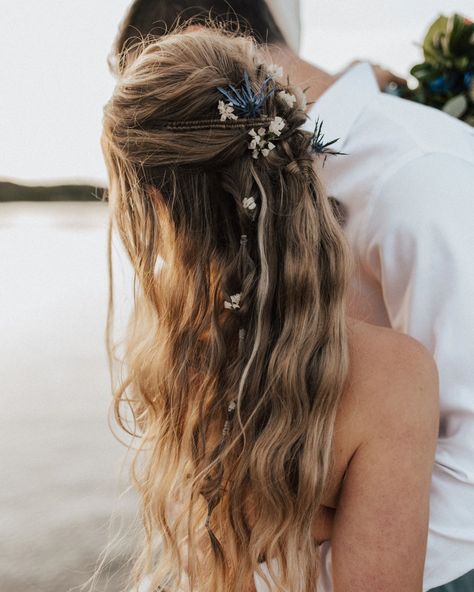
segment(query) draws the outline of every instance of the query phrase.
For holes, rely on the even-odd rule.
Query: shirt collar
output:
[[[322,129],[325,143],[338,138],[337,142],[331,146],[332,149],[341,150],[345,143],[350,130],[352,126],[364,108],[380,91],[370,63],[358,63],[350,68],[325,91],[308,112],[308,119],[302,129],[313,131],[317,119],[323,122]]]

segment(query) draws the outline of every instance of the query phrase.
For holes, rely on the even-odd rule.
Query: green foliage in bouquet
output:
[[[411,74],[418,80],[417,88],[407,90],[402,95],[409,99],[440,109],[474,126],[474,23],[468,19],[458,14],[454,14],[448,17],[442,15],[432,24],[427,33],[423,43],[424,62],[416,65],[411,70]]]

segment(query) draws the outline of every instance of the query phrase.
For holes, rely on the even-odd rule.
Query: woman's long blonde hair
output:
[[[241,86],[246,71],[256,92],[268,77],[264,56],[251,39],[205,30],[175,33],[144,45],[123,71],[104,113],[103,147],[110,179],[111,224],[115,224],[134,268],[138,288],[126,342],[126,378],[115,390],[115,415],[125,430],[123,401],[131,407],[140,444],[131,473],[140,497],[146,544],[132,576],[137,583],[145,573],[151,578],[150,589],[175,591],[186,585],[191,592],[244,591],[263,558],[277,561],[273,590],[297,592],[315,592],[318,572],[318,546],[312,531],[330,473],[335,417],[348,369],[345,301],[347,266],[345,242],[330,205],[317,183],[310,151],[311,134],[300,129],[305,120],[302,92],[272,80],[275,92],[265,100],[265,118],[282,117],[286,126],[268,156],[253,157],[249,145],[250,121],[220,123],[217,105],[223,97],[217,87]],[[240,308],[227,309],[224,302],[240,292]],[[233,419],[222,433],[232,400],[238,402]],[[294,105],[279,94],[283,89],[297,97]],[[243,206],[243,199],[254,197],[255,211]],[[240,244],[241,234],[248,235],[245,249]],[[109,333],[108,344],[111,360],[113,344]]]

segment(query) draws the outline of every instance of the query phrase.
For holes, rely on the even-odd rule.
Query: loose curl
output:
[[[348,368],[345,304],[347,261],[345,242],[329,202],[317,182],[309,149],[311,136],[300,128],[306,118],[301,93],[288,85],[273,83],[276,89],[294,93],[298,102],[291,108],[275,94],[266,101],[265,116],[283,116],[287,125],[267,158],[252,159],[247,126],[217,126],[204,130],[177,125],[191,120],[218,119],[219,87],[240,84],[246,71],[257,91],[266,77],[265,57],[251,39],[205,30],[173,34],[147,44],[125,68],[104,113],[103,147],[110,178],[111,224],[115,224],[135,270],[138,287],[126,342],[127,376],[115,390],[115,416],[123,429],[130,429],[124,417],[123,401],[131,407],[140,444],[131,473],[140,497],[145,536],[145,547],[132,576],[135,583],[148,573],[151,590],[178,590],[185,580],[191,592],[243,591],[257,571],[265,578],[259,564],[264,558],[276,561],[273,588],[278,591],[315,592],[318,573],[318,546],[312,531],[330,474],[334,423]],[[220,437],[231,400],[238,403],[224,446]],[[242,205],[242,198],[254,196],[258,205],[255,222]],[[225,310],[224,301],[237,292],[242,293],[239,310]],[[111,363],[113,300],[111,281],[108,346]],[[239,327],[246,327],[243,348],[238,348]],[[249,237],[246,249],[241,249],[240,235]]]

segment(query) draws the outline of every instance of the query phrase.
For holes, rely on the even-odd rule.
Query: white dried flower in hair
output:
[[[269,77],[273,80],[277,80],[283,76],[283,69],[282,67],[275,64],[271,64],[267,66],[267,73]]]
[[[279,91],[278,96],[282,101],[286,103],[286,104],[289,108],[293,108],[296,102],[296,96],[292,94],[285,91]]]
[[[300,104],[300,109],[304,111],[306,111],[307,105],[307,98],[305,93],[301,88],[297,87],[294,90],[296,97]]]
[[[240,301],[241,293],[237,293],[239,294],[231,295],[231,301],[226,301],[225,300],[224,305],[226,309],[231,309],[235,310],[240,308]]]
[[[226,121],[227,119],[236,120],[239,118],[234,114],[234,108],[232,104],[230,103],[226,103],[223,101],[221,99],[218,103],[218,110],[221,116],[221,121]]]
[[[244,209],[253,210],[255,209],[257,204],[256,205],[255,199],[252,195],[251,197],[245,198],[243,200],[243,205]]]
[[[276,136],[280,136],[281,135],[281,131],[285,126],[285,120],[279,116],[276,116],[269,126],[269,133],[270,133]]]
[[[267,135],[267,131],[262,126],[257,133],[254,129],[250,130],[249,135],[253,138],[249,144],[249,149],[253,151],[251,156],[255,159],[257,159],[261,153],[265,157],[267,157],[271,150],[275,149],[275,145],[264,137]],[[270,124],[268,133],[278,137],[281,133],[280,130],[286,125],[282,118],[277,116]]]
[[[274,149],[275,147],[275,146],[272,142],[268,142],[267,147],[262,149],[261,151],[264,157],[267,157],[270,151]]]
[[[257,133],[254,128],[249,131],[249,135],[253,138],[252,139],[249,144],[249,148],[252,150],[255,150],[262,145],[263,139],[264,134],[265,135],[266,131],[264,128],[260,128]]]

